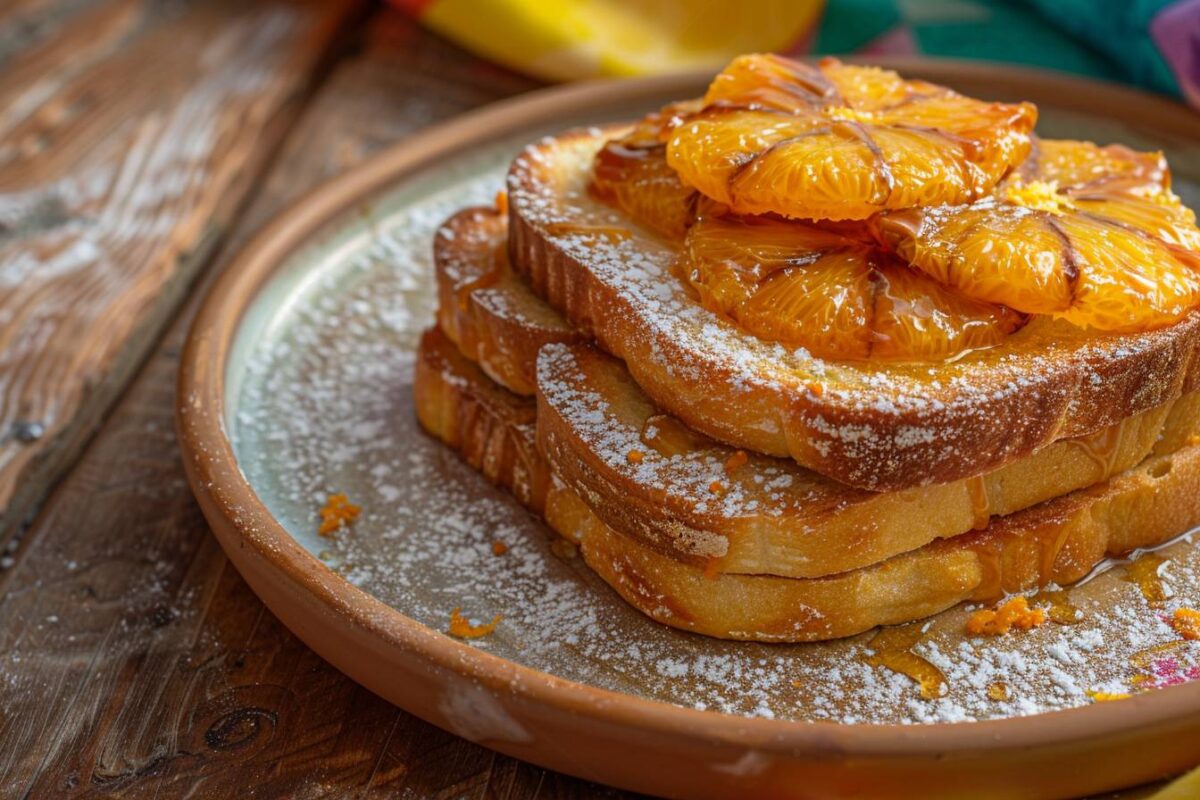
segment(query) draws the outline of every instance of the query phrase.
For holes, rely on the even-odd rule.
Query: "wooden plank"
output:
[[[0,10],[0,202],[0,541],[23,521],[74,457],[148,352],[215,242],[223,235],[295,112],[334,36],[354,4],[295,1],[164,3],[147,0],[22,0]]]
[[[74,470],[54,494],[24,540],[0,590],[0,796],[153,797],[362,797],[567,798],[627,796],[510,760],[420,722],[352,683],[306,648],[268,613],[225,560],[195,506],[184,480],[172,431],[173,381],[191,304],[174,325]],[[340,65],[305,113],[235,239],[320,179],[343,169],[419,126],[530,87],[530,82],[477,61],[422,31],[394,12],[383,12],[369,25],[361,55]]]

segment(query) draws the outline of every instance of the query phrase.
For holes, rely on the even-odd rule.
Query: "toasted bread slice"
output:
[[[1063,440],[983,476],[939,485],[880,493],[847,487],[783,459],[744,453],[692,432],[653,405],[619,361],[588,345],[556,345],[542,349],[539,365],[537,427],[539,448],[562,481],[585,500],[601,520],[658,552],[716,573],[766,574],[802,578],[818,577],[865,567],[940,539],[985,527],[992,516],[1003,516],[1100,482],[1143,461],[1163,434],[1177,442],[1200,431],[1200,393],[1194,392],[1087,437]]]
[[[514,269],[528,277],[533,290],[609,352],[625,361],[638,384],[663,408],[692,427],[730,445],[794,460],[841,483],[872,490],[895,490],[959,480],[988,472],[1063,438],[1086,435],[1171,400],[1200,385],[1200,365],[1196,357],[1200,312],[1168,328],[1136,334],[1100,334],[1040,316],[997,346],[938,363],[830,362],[756,338],[699,304],[670,270],[680,249],[591,196],[587,188],[593,155],[614,129],[574,131],[529,145],[513,162],[508,177],[510,212],[509,253]]]
[[[707,575],[703,569],[662,555],[604,524],[581,498],[551,476],[548,463],[537,452],[530,423],[534,402],[503,390],[464,357],[440,331],[431,328],[422,339],[417,362],[415,396],[419,421],[434,435],[451,445],[492,482],[510,488],[521,502],[543,515],[555,531],[578,544],[586,563],[635,607],[664,624],[717,637],[765,641],[811,641],[848,636],[877,626],[922,618],[967,600],[984,601],[1049,583],[1070,583],[1084,576],[1107,554],[1154,546],[1200,522],[1200,446],[1186,445],[1176,452],[1156,455],[1107,482],[992,522],[987,530],[943,540],[866,568],[814,580],[750,575]]]
[[[782,459],[746,454],[744,465],[735,450],[687,430],[653,406],[620,363],[589,348],[572,347],[547,362],[547,383],[559,390],[544,393],[538,417],[539,444],[564,481],[585,498],[604,521],[664,554],[717,572],[817,577],[866,566],[941,538],[985,526],[991,515],[1005,515],[1103,480],[1142,461],[1160,436],[1186,437],[1200,430],[1200,394],[1195,393],[1134,416],[1090,436],[1059,441],[986,475],[950,483],[885,493],[851,489]],[[480,283],[497,262],[494,250],[503,247],[507,221],[492,209],[468,209],[452,217],[434,240],[440,297],[439,323],[464,354],[505,387],[525,395],[542,345],[580,338],[556,315],[517,278]],[[642,436],[653,417],[664,435],[658,442],[648,441]],[[672,441],[686,440],[687,450],[673,459]]]
[[[434,238],[434,256],[439,303],[437,317],[439,326],[467,357],[477,364],[496,382],[518,394],[533,395],[537,353],[545,343],[583,341],[583,337],[552,308],[540,300],[509,268],[504,245],[507,235],[507,220],[495,208],[478,207],[461,210],[444,223]]]

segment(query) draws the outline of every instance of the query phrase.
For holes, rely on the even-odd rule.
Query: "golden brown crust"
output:
[[[510,490],[522,504],[539,514],[543,509],[550,476],[542,459],[528,443],[534,435],[534,417],[536,410],[532,400],[514,395],[493,382],[475,365],[466,359],[438,328],[431,328],[423,335],[418,347],[414,384],[414,403],[418,419],[425,429],[454,449],[473,467],[478,470],[491,482]]]
[[[632,605],[662,623],[716,637],[766,641],[812,641],[847,636],[878,626],[924,617],[964,601],[992,601],[1005,592],[1021,591],[1052,582],[1065,584],[1082,578],[1105,555],[1155,545],[1200,522],[1200,446],[1190,445],[1172,454],[1156,455],[1105,483],[994,521],[987,530],[946,539],[863,569],[815,579],[746,575],[708,575],[701,569],[661,555],[602,523],[583,500],[550,477],[548,464],[539,456],[528,422],[534,403],[500,389],[464,358],[436,328],[421,339],[416,380],[417,413],[425,427],[483,469],[490,481],[514,488],[518,498],[533,510],[541,509],[555,531],[579,544],[585,561]]]
[[[437,321],[442,330],[470,360],[476,363],[494,380],[511,391],[524,395],[533,395],[537,352],[545,343],[582,341],[584,337],[578,333],[552,308],[537,299],[508,266],[504,244],[507,233],[507,219],[493,208],[475,207],[461,210],[443,224],[434,236],[434,258],[438,297]]]
[[[1200,313],[1161,331],[1106,336],[1040,317],[997,347],[942,364],[879,364],[825,361],[755,339],[696,303],[669,270],[678,248],[646,231],[588,195],[586,184],[591,156],[606,134],[589,129],[540,140],[515,159],[509,173],[510,220],[509,253],[514,269],[526,275],[535,291],[609,352],[625,361],[638,383],[660,406],[696,429],[735,446],[772,455],[785,456],[843,483],[872,490],[894,490],[967,478],[1003,466],[1058,439],[1089,434],[1172,399],[1200,384],[1197,344],[1200,339]]]

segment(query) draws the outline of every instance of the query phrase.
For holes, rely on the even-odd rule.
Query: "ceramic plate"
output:
[[[416,425],[411,400],[413,348],[433,314],[431,233],[456,208],[493,200],[508,162],[523,143],[567,127],[635,117],[667,101],[700,93],[705,80],[697,76],[554,89],[494,106],[413,137],[310,195],[261,232],[216,285],[194,324],[180,375],[179,430],[192,486],[223,548],[267,606],[318,653],[373,691],[445,729],[517,757],[590,779],[657,794],[681,796],[981,796],[1064,797],[1126,786],[1176,772],[1200,758],[1200,643],[1179,643],[1162,616],[1180,604],[1200,604],[1200,551],[1185,539],[1158,553],[1167,602],[1152,608],[1120,564],[1068,594],[1083,621],[990,640],[964,639],[962,608],[937,616],[914,651],[943,671],[950,689],[944,698],[924,701],[910,679],[865,663],[867,636],[818,645],[760,645],[720,641],[663,628],[630,609],[511,499],[489,485]],[[1044,136],[1084,138],[1166,151],[1185,201],[1200,207],[1200,165],[1194,114],[1171,103],[1118,88],[1035,72],[936,62],[912,62],[898,68],[980,97],[1037,101]],[[329,539],[317,534],[319,507],[337,491],[365,509],[352,528]],[[443,635],[453,608],[476,620],[503,617],[493,634],[467,642]],[[1130,699],[1095,703],[1095,693],[1134,694]],[[496,539],[509,545],[503,556],[491,550]]]

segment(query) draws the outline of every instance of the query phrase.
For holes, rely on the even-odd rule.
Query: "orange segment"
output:
[[[728,314],[751,296],[762,282],[776,272],[785,268],[812,265],[828,254],[862,245],[841,234],[809,225],[784,223],[774,220],[758,218],[706,218],[695,225],[687,236],[681,263],[685,276],[697,289],[710,307]]]
[[[806,348],[817,356],[842,359],[919,359],[945,357],[967,349],[995,344],[1021,324],[1022,318],[1004,308],[970,300],[901,265],[893,263],[847,231],[833,231],[804,224],[766,219],[749,220],[703,219],[688,231],[681,269],[706,306],[729,317],[760,338]]]
[[[735,212],[753,214],[767,209],[763,205],[741,199],[736,204],[729,184],[760,153],[781,142],[792,141],[827,127],[825,119],[814,117],[802,117],[766,111],[728,111],[715,109],[693,116],[677,128],[668,143],[666,153],[668,163],[685,182],[711,199],[732,207]]]
[[[700,190],[716,198],[726,191],[725,201],[736,214],[767,214],[790,202],[788,198],[803,197],[806,211],[813,219],[855,219],[868,216],[874,208],[887,202],[894,186],[890,173],[860,125],[842,122],[836,132],[829,127],[799,134],[761,150],[744,164],[728,173],[721,186],[722,176],[714,174]],[[796,169],[797,164],[807,165],[801,170]]]
[[[683,116],[699,109],[697,101],[685,101],[666,106],[660,111],[646,116],[624,135],[605,143],[594,160],[591,186],[598,196],[621,209],[641,223],[671,238],[680,238],[692,220],[698,204],[698,196],[695,190],[683,184],[666,162],[664,142],[670,129],[681,122]]]
[[[1028,153],[1036,112],[1033,106],[983,103],[924,82],[905,81],[889,71],[847,67],[828,59],[817,68],[773,56],[741,56],[714,80],[705,96],[706,109],[671,130],[667,151],[668,162],[687,184],[741,214],[773,214],[802,219],[865,219],[879,210],[905,208],[918,203],[961,203],[979,198]]]
[[[884,214],[877,223],[878,231],[900,258],[937,280],[979,300],[1003,304],[1022,312],[1058,315],[1078,325],[1113,331],[1143,330],[1172,323],[1200,303],[1200,234],[1193,215],[1169,189],[1169,176],[1159,154],[1138,153],[1123,147],[1101,147],[1085,142],[1041,140],[1034,156],[1014,175],[998,186],[992,197],[968,206],[942,206]]]
[[[788,268],[775,273],[758,284],[745,300],[732,308],[729,314],[747,330],[760,338],[801,346],[818,355],[846,359],[865,359],[871,355],[872,335],[872,299],[871,276],[863,250],[851,250],[823,256],[808,266]]]
[[[731,104],[790,111],[798,107],[817,107],[827,105],[840,104],[838,87],[828,74],[815,66],[774,55],[752,54],[737,57],[712,81],[704,97],[704,106]]]
[[[681,238],[691,223],[697,202],[697,192],[680,181],[676,173],[667,164],[663,145],[656,144],[645,147],[632,146],[619,140],[607,143],[598,153],[594,162],[592,186],[600,197],[615,205],[639,222],[668,237]]]
[[[1160,189],[1170,188],[1169,170],[1161,152],[1138,152],[1122,145],[1099,146],[1086,141],[1038,139],[1029,157],[1019,170],[1025,180],[1036,178],[1080,191],[1102,187],[1116,188],[1118,181],[1123,192],[1145,186]]]
[[[833,59],[824,59],[821,63],[821,72],[833,85],[842,99],[842,104],[863,111],[872,111],[897,105],[915,96],[931,96],[947,92],[944,88],[921,81],[906,81],[895,72],[875,67],[843,64]]]
[[[908,212],[886,216],[880,220],[881,233],[893,244],[898,257],[943,285],[953,287],[970,297],[1007,306],[1028,313],[1050,313],[1064,311],[1070,307],[1073,295],[1074,267],[1070,264],[1063,233],[1050,222],[1048,215],[1013,206],[987,202],[974,207]]]
[[[1167,244],[1200,253],[1200,232],[1197,228],[1195,214],[1181,203],[1179,198],[1169,190],[1150,198],[1131,196],[1118,196],[1078,198],[1073,201],[1079,212],[1104,219],[1139,230],[1157,238]]]
[[[872,356],[884,359],[930,359],[946,357],[967,350],[995,346],[1024,323],[1021,316],[1004,307],[974,300],[903,266],[885,264],[878,269],[875,281],[875,295]]]
[[[1200,273],[1180,263],[1162,243],[1151,236],[1128,230],[1102,220],[1067,214],[1060,222],[1080,266],[1080,276],[1072,307],[1061,316],[1078,325],[1113,331],[1143,330],[1175,322],[1200,302]]]

